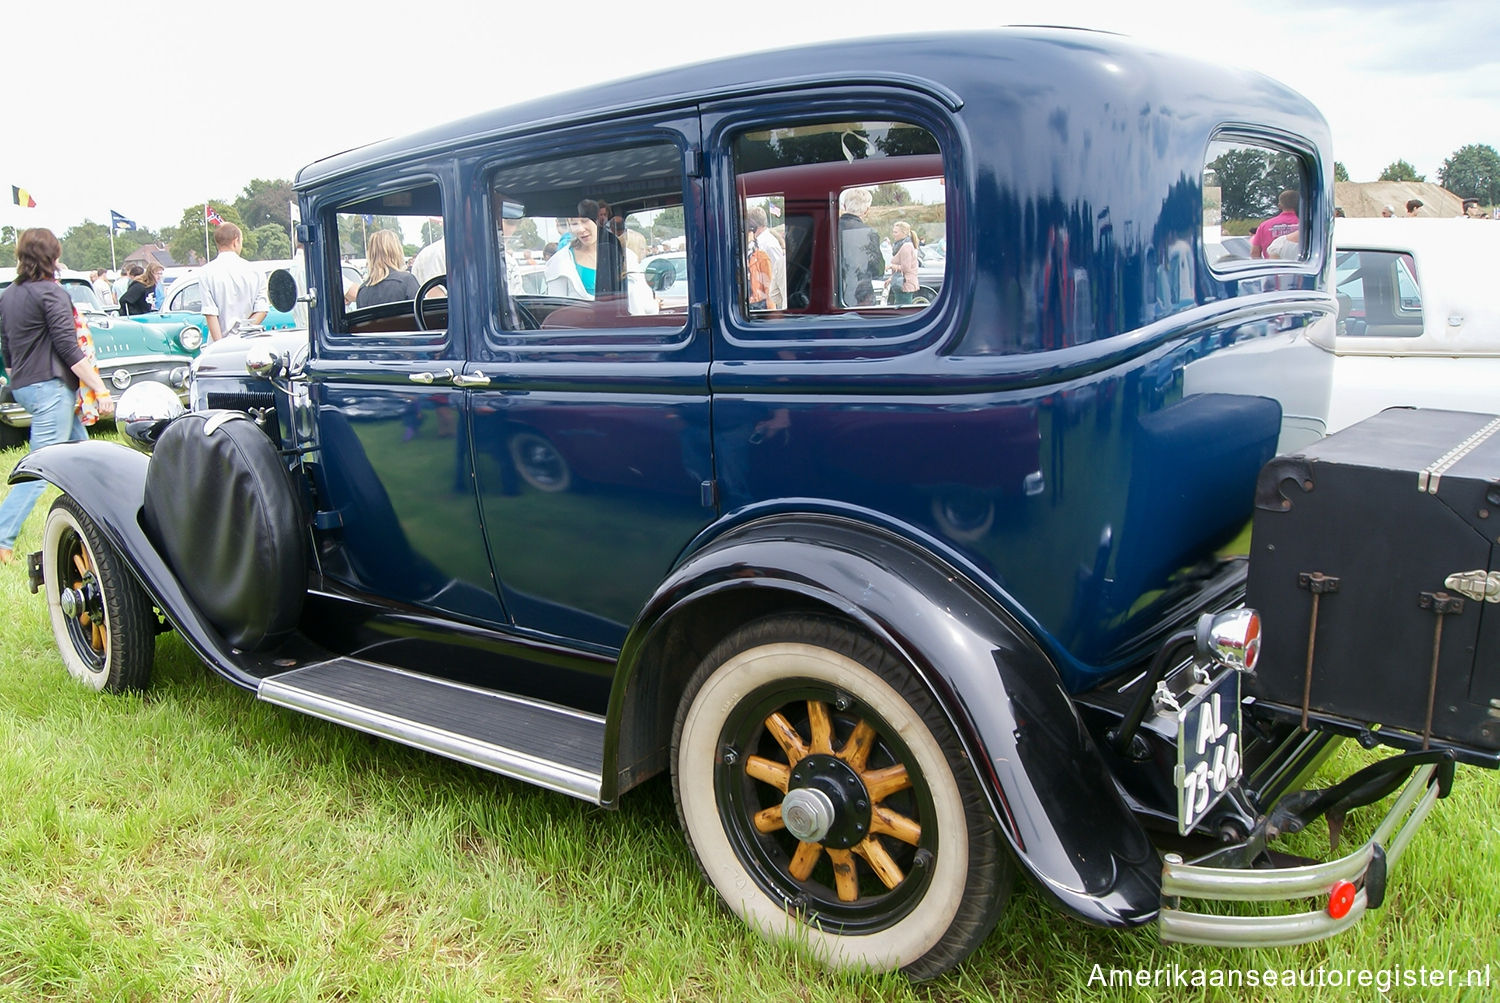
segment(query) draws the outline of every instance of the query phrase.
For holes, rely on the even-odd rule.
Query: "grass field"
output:
[[[1124,933],[1087,928],[1053,909],[1038,889],[1021,881],[998,929],[971,962],[945,979],[914,987],[899,977],[829,974],[791,949],[763,943],[723,909],[699,877],[678,828],[665,782],[650,782],[613,813],[271,707],[209,674],[173,634],[160,638],[154,684],[142,695],[99,698],[73,683],[60,668],[41,598],[28,593],[19,564],[0,569],[0,852],[0,1000],[800,1000],[804,1001],[1500,999],[1500,776],[1465,768],[1397,869],[1385,907],[1343,937],[1294,949],[1222,950],[1161,945],[1151,929]],[[1151,989],[1108,987],[1110,968],[1227,978],[1251,969],[1324,981],[1323,987],[1196,988],[1166,983]],[[1410,986],[1346,988],[1347,972],[1368,969],[1372,983],[1398,969],[1485,969],[1489,987]],[[50,493],[33,513],[17,552],[35,549]],[[1344,773],[1369,755],[1353,749],[1338,760]],[[1306,850],[1327,839],[1321,825],[1301,838]]]

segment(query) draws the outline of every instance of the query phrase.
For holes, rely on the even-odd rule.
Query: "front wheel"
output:
[[[735,631],[706,657],[687,687],[673,732],[673,791],[686,835],[703,871],[732,910],[765,935],[801,938],[825,961],[836,966],[905,971],[912,978],[932,978],[962,961],[993,928],[1008,894],[1014,868],[1000,841],[981,788],[947,720],[912,672],[883,647],[836,620],[813,616],[774,616]]]
[[[148,680],[154,650],[155,624],[151,603],[104,538],[97,525],[70,496],[62,495],[53,504],[44,523],[42,558],[45,591],[56,645],[70,674],[95,690],[113,692],[143,688]]]

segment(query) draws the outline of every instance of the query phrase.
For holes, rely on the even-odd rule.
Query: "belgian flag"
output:
[[[30,208],[36,207],[36,203],[34,199],[28,191],[22,188],[12,186],[12,193],[14,205]]]

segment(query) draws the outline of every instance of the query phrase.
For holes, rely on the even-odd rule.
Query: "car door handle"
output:
[[[451,368],[445,368],[442,372],[436,373],[424,371],[409,374],[408,379],[412,382],[425,385],[430,385],[437,381],[450,381],[457,382],[454,372]]]
[[[489,386],[491,379],[481,372],[476,371],[469,374],[459,374],[452,378],[453,385],[460,387],[480,387]]]

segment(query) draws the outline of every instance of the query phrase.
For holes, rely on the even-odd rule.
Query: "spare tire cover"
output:
[[[299,621],[307,587],[307,563],[301,508],[289,471],[268,435],[242,412],[206,411],[184,414],[167,425],[154,448],[145,480],[144,525],[190,598],[233,647],[247,651],[267,647],[293,630]]]

